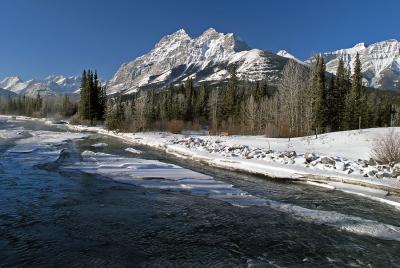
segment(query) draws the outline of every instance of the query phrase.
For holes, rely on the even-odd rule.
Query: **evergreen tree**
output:
[[[312,113],[312,128],[318,133],[322,131],[326,128],[327,124],[326,117],[327,119],[327,96],[326,92],[325,65],[323,58],[317,56],[316,60],[316,64],[314,70],[312,74],[311,89],[311,95],[312,101],[311,99]]]
[[[207,105],[208,101],[207,98],[207,94],[206,89],[204,85],[201,85],[200,89],[199,90],[198,95],[196,99],[195,111],[195,115],[198,117],[204,118],[206,116],[207,110]]]
[[[222,115],[225,120],[229,117],[235,116],[234,115],[234,114],[237,102],[236,96],[238,88],[238,80],[236,70],[237,72],[237,68],[235,65],[231,67],[230,72],[230,77],[228,81],[228,83],[224,91],[223,99],[222,114]]]
[[[358,52],[357,53],[354,66],[353,73],[351,77],[351,91],[346,102],[347,106],[346,110],[347,116],[346,116],[349,129],[356,129],[365,125],[368,125],[367,106],[367,101],[366,92],[365,88],[362,83],[361,63]]]
[[[343,59],[341,58],[340,57],[336,74],[335,87],[336,85],[335,103],[337,114],[337,124],[335,128],[332,129],[335,130],[345,129],[346,125],[346,99],[349,93],[349,81],[347,77],[347,72],[345,68]]]
[[[97,71],[93,72],[90,70],[84,70],[82,75],[81,88],[80,96],[79,113],[81,120],[88,121],[92,124],[94,120],[104,120],[104,115],[106,103],[106,93],[105,88],[102,88],[99,82],[98,78]]]

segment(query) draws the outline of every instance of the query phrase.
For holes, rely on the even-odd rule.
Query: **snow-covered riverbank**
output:
[[[367,129],[359,131],[345,131],[319,135],[317,139],[313,136],[290,139],[267,138],[262,136],[190,136],[160,132],[128,133],[119,133],[105,130],[101,127],[91,127],[76,125],[66,125],[70,129],[76,131],[90,131],[118,138],[130,143],[154,147],[175,155],[204,163],[212,166],[276,178],[291,179],[316,186],[334,190],[334,189],[363,196],[395,206],[400,208],[400,172],[394,167],[377,165],[369,159],[369,154],[373,140],[386,133],[390,129],[386,128]],[[26,117],[17,117],[18,120],[33,120]],[[32,119],[35,120],[46,121],[42,119]],[[394,131],[400,131],[399,127]],[[46,122],[51,124],[51,120]]]

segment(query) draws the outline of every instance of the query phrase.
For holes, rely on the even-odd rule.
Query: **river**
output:
[[[61,126],[51,126],[36,122],[23,122],[2,120],[0,124],[0,267],[300,267],[400,267],[400,241],[397,226],[400,226],[400,210],[363,198],[336,191],[286,181],[270,179],[212,168],[172,156],[150,148],[130,145],[116,139],[88,133],[84,135],[69,133]],[[164,187],[163,178],[157,175],[155,187],[147,187],[148,180],[131,183],[120,176],[116,176],[109,170],[98,172],[99,168],[83,169],[99,161],[90,156],[85,163],[84,151],[110,155],[128,161],[149,160],[181,167],[186,170],[211,177],[215,185],[232,185],[236,192],[245,193],[244,198],[249,203],[242,203],[228,200],[229,193],[220,197],[207,192]],[[138,156],[124,150],[129,147],[142,151]],[[95,147],[91,145],[102,143],[109,145]],[[61,138],[52,139],[58,132]]]

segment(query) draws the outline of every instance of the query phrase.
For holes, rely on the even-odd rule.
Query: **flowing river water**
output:
[[[286,181],[269,179],[216,169],[174,157],[150,148],[130,145],[119,140],[94,134],[67,133],[62,126],[49,126],[42,123],[1,120],[0,125],[0,267],[7,267],[367,267],[400,267],[400,210],[363,198],[339,192]],[[126,167],[136,165],[138,160],[148,168],[166,165],[170,168],[184,167],[176,171],[192,172],[197,176],[206,176],[207,185],[197,189],[177,187],[173,178],[165,179],[159,173],[149,180],[128,180]],[[118,158],[118,168],[102,161],[111,157]],[[139,156],[124,150],[130,146],[143,152]],[[232,193],[241,195],[241,200],[232,199]],[[141,166],[135,171],[152,172]],[[91,146],[105,142],[108,146]]]

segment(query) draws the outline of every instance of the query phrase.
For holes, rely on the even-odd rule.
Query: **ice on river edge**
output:
[[[82,153],[83,160],[65,168],[74,169],[93,174],[99,174],[118,182],[126,183],[147,188],[164,189],[179,191],[187,191],[194,195],[198,195],[226,202],[239,207],[258,206],[266,206],[281,212],[289,214],[292,217],[300,221],[316,224],[325,225],[341,230],[388,240],[393,240],[400,241],[400,227],[386,224],[353,216],[343,214],[333,211],[314,210],[287,203],[270,200],[254,196],[233,186],[233,185],[216,180],[210,176],[199,173],[171,164],[164,163],[156,160],[147,160],[135,158],[127,158],[109,154],[86,151]]]
[[[6,167],[12,167],[17,165],[22,168],[25,167],[30,168],[36,165],[50,163],[58,160],[65,148],[64,148],[70,141],[84,138],[88,136],[87,134],[68,132],[42,131],[30,131],[18,129],[7,130],[10,135],[1,137],[4,141],[17,138],[16,145],[9,149],[4,154],[4,159],[1,164]],[[24,138],[21,136],[22,132],[28,133],[29,137]]]

